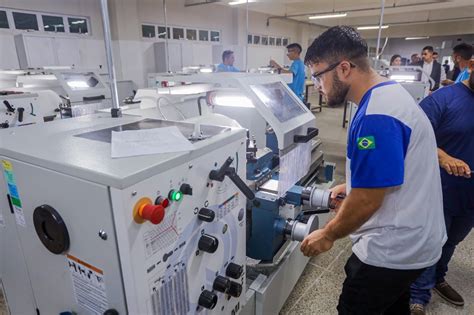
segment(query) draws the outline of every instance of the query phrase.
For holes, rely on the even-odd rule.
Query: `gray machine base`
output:
[[[301,275],[310,258],[304,256],[300,250],[300,243],[296,242],[292,242],[285,256],[277,267],[267,276],[262,273],[251,283],[246,298],[246,303],[242,310],[241,314],[247,315],[276,314],[280,311]]]

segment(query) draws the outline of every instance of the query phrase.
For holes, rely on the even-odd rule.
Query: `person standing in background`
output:
[[[429,82],[429,76],[435,81],[434,85],[430,87],[430,91],[436,91],[440,86],[441,82],[446,81],[446,73],[443,71],[440,63],[433,59],[433,46],[425,46],[422,51],[422,61],[414,65],[423,67],[422,82]]]
[[[446,74],[447,75],[450,70],[450,67],[448,59],[447,61],[446,59],[443,65],[444,70]]]
[[[417,53],[413,54],[412,54],[410,58],[410,65],[414,65],[418,64],[421,60],[421,59]]]
[[[431,298],[431,289],[435,290],[441,297],[453,305],[464,306],[464,299],[445,279],[448,268],[448,264],[452,257],[456,247],[470,232],[474,224],[474,178],[472,174],[474,167],[474,61],[470,63],[471,73],[468,79],[444,88],[430,95],[421,102],[420,106],[427,115],[434,129],[438,148],[438,158],[441,169],[441,178],[443,193],[443,204],[445,221],[448,238],[442,249],[441,259],[434,265],[428,268],[411,286],[411,309],[412,315],[424,315],[426,306]]]
[[[401,56],[397,54],[392,56],[390,62],[390,66],[401,66],[402,62]]]
[[[456,66],[458,67],[460,72],[457,76],[453,76],[453,80],[445,80],[442,84],[449,85],[454,83],[458,83],[468,79],[469,77],[469,64],[471,59],[473,55],[473,46],[466,43],[461,43],[453,48],[452,58]]]
[[[223,62],[217,66],[217,72],[239,72],[240,70],[233,65],[235,60],[234,53],[234,52],[230,50],[227,50],[223,52],[222,56],[222,60]]]
[[[293,77],[292,83],[288,84],[291,90],[303,101],[304,99],[305,73],[305,66],[303,62],[300,57],[302,51],[302,47],[297,43],[292,43],[286,47],[287,49],[287,57],[293,61],[289,70],[283,69],[275,60],[270,60],[270,65],[278,70],[282,73],[292,73]]]
[[[434,51],[433,54],[433,60],[439,61],[438,60],[439,56],[438,52]]]

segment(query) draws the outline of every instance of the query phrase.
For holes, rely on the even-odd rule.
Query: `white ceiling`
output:
[[[383,32],[396,34],[401,32],[405,35],[436,35],[439,31],[445,35],[450,33],[455,34],[463,33],[465,34],[474,33],[474,0],[385,0],[384,24],[389,24],[389,28]],[[271,15],[270,22],[274,18],[287,18],[302,22],[315,24],[327,27],[343,24],[352,26],[375,25],[379,23],[381,0],[249,0],[248,9]],[[343,18],[338,18],[311,20],[307,19],[311,15],[329,13],[332,12],[346,12],[347,16]],[[221,3],[227,3],[232,0],[222,0]],[[246,7],[245,3],[235,7]],[[375,31],[364,31],[369,35]],[[458,24],[462,22],[462,27]]]

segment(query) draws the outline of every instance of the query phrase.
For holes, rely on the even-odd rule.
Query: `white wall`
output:
[[[106,66],[105,57],[105,50],[103,42],[103,32],[102,21],[100,13],[100,2],[96,0],[70,0],[66,1],[54,0],[0,0],[0,8],[28,10],[39,12],[76,15],[79,16],[86,16],[90,18],[89,23],[90,30],[90,35],[79,35],[73,34],[69,35],[59,34],[34,32],[35,35],[48,37],[55,36],[61,44],[74,41],[75,47],[79,47],[79,51],[71,52],[71,55],[78,55],[82,58],[83,62],[75,65],[87,68],[96,67],[100,65]],[[0,29],[0,69],[4,69],[19,68],[19,64],[14,39],[14,35],[29,33],[22,31]],[[38,54],[42,54],[39,50]]]
[[[141,23],[164,24],[162,1],[150,0],[114,0],[109,2],[110,19],[114,46],[114,57],[118,79],[131,79],[140,87],[145,85],[147,72],[155,72],[155,62],[153,44],[154,40],[142,39],[141,34]],[[173,25],[219,30],[221,34],[221,42],[204,45],[221,45],[223,50],[228,49],[236,50],[236,65],[244,70],[247,38],[246,33],[246,13],[244,8],[235,7],[219,4],[213,4],[185,7],[184,0],[167,1],[168,24]],[[81,36],[80,54],[90,54],[105,63],[105,52],[103,48],[103,38],[102,21],[100,11],[100,1],[94,0],[0,0],[0,7],[76,15],[90,16],[91,36]],[[256,34],[287,37],[293,42],[299,42],[306,49],[308,38],[314,37],[321,32],[317,27],[312,27],[290,21],[274,20],[267,26],[267,15],[250,11],[249,16],[249,34]],[[267,65],[270,57],[283,64],[288,64],[285,47],[249,45],[248,50],[248,68]],[[12,36],[20,32],[9,30],[5,31],[0,30],[1,47],[0,52],[0,68],[18,68],[18,62]]]

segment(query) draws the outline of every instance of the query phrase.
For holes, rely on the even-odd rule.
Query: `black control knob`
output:
[[[119,315],[119,312],[117,310],[113,309],[109,309],[107,310],[102,314],[105,315]]]
[[[180,187],[179,191],[180,190],[184,195],[191,195],[193,194],[193,190],[192,188],[189,184],[183,183]]]
[[[19,107],[18,109],[17,107],[18,116],[18,120],[19,122],[23,122],[24,112],[25,109],[23,107]]]
[[[239,279],[242,275],[244,270],[242,265],[240,265],[233,263],[231,263],[227,266],[226,271],[226,276],[230,277],[234,279]]]
[[[216,294],[210,291],[206,290],[202,291],[202,292],[199,297],[198,304],[200,306],[207,309],[211,309],[211,310],[216,306],[218,298]]]
[[[242,285],[236,282],[232,281],[231,282],[230,287],[227,293],[231,296],[236,298],[240,297],[242,290]]]
[[[213,210],[206,208],[201,208],[198,213],[198,218],[203,221],[210,222],[212,222],[213,221],[215,217],[215,213]]]
[[[231,282],[228,278],[221,276],[217,276],[213,283],[213,289],[217,291],[222,293],[226,293],[230,288],[231,284]]]
[[[219,242],[217,238],[213,236],[207,234],[203,234],[200,238],[198,244],[198,249],[209,253],[213,253],[217,250]]]

